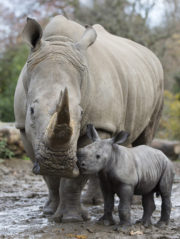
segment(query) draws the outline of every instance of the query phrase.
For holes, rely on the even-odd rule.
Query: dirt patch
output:
[[[170,225],[162,228],[158,228],[154,225],[148,228],[145,228],[141,225],[134,225],[125,230],[119,227],[120,231],[116,231],[115,228],[118,224],[118,215],[117,211],[118,199],[116,199],[116,203],[114,215],[117,225],[115,226],[104,226],[97,224],[97,219],[103,214],[103,205],[97,206],[91,206],[87,207],[91,217],[91,221],[80,223],[56,223],[51,220],[51,217],[45,217],[42,213],[43,206],[47,198],[47,189],[42,177],[33,175],[31,171],[32,167],[31,163],[32,162],[18,159],[0,161],[0,238],[40,238],[47,239],[51,238],[56,239],[72,238],[83,239],[96,239],[101,238],[105,239],[110,238],[116,239],[121,238],[125,239],[133,238],[142,239],[146,238],[151,239],[180,239],[180,162],[175,162],[176,178],[173,186],[172,201],[173,207],[172,209]],[[142,207],[139,205],[132,205],[132,221],[134,222],[142,217]],[[153,223],[157,222],[160,216],[160,198],[156,198],[156,210],[153,214]]]

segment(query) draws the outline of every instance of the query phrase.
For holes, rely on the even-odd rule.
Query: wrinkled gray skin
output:
[[[130,209],[133,195],[142,195],[142,203],[144,211],[141,221],[145,226],[149,226],[151,223],[151,218],[152,214],[155,209],[154,197],[154,193],[160,194],[162,199],[161,213],[161,217],[158,224],[167,224],[169,223],[171,208],[171,193],[174,176],[173,166],[169,159],[160,151],[145,145],[139,146],[132,148],[128,148],[118,145],[124,143],[128,137],[128,133],[122,131],[113,138],[101,140],[93,125],[89,125],[87,131],[90,138],[95,142],[83,148],[78,150],[78,164],[82,174],[89,174],[98,173],[100,179],[100,183],[104,199],[104,215],[99,219],[106,225],[114,224],[112,213],[114,206],[114,194],[116,193],[120,199],[119,212],[120,224],[126,225],[130,225]]]
[[[14,101],[14,107],[16,126],[21,132],[22,139],[27,153],[34,163],[33,171],[43,175],[49,190],[49,199],[44,208],[44,212],[54,214],[54,218],[66,221],[80,221],[88,218],[80,203],[81,190],[87,180],[87,176],[80,175],[76,166],[76,152],[78,147],[82,147],[90,142],[86,136],[86,126],[89,122],[94,124],[102,138],[107,138],[122,130],[130,131],[129,143],[135,145],[150,142],[154,136],[161,113],[163,102],[163,72],[161,64],[155,55],[148,49],[130,40],[115,36],[109,33],[101,25],[95,25],[86,29],[82,26],[62,16],[56,16],[48,23],[43,32],[39,23],[29,18],[22,33],[24,39],[31,49],[27,62],[22,70],[17,84]],[[69,177],[67,179],[61,177]]]

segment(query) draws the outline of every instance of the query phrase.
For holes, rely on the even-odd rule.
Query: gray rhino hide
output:
[[[85,134],[87,124],[91,123],[97,128],[112,135],[121,130],[127,130],[130,134],[129,143],[134,142],[138,137],[150,124],[157,123],[162,108],[163,100],[163,72],[162,67],[157,57],[148,49],[130,40],[113,35],[109,33],[100,25],[93,26],[97,33],[97,40],[85,51],[80,51],[74,55],[70,53],[74,48],[67,48],[73,43],[79,42],[85,30],[85,28],[77,23],[69,20],[62,16],[55,16],[45,28],[43,34],[43,40],[47,47],[50,47],[51,38],[63,39],[62,41],[60,53],[57,52],[57,57],[63,54],[63,60],[72,65],[83,75],[79,82],[81,98],[80,104],[84,112],[80,124],[80,130],[78,137]],[[26,96],[29,84],[29,80],[26,73],[27,69],[27,63],[23,69],[19,78],[15,95],[15,112],[16,126],[21,129],[25,128],[26,112]],[[45,57],[46,53],[34,52],[28,59],[29,68],[33,68],[31,61],[33,58],[37,58],[37,63]],[[72,107],[72,102],[76,100],[70,87],[68,85],[69,95],[70,112]],[[44,87],[50,87],[54,84],[52,79],[50,83],[48,78],[44,77]],[[52,89],[52,95],[48,95],[49,99],[54,98],[54,93]],[[76,124],[76,118],[72,117],[73,123]],[[154,132],[150,132],[150,138],[152,138]],[[70,72],[73,67],[69,67]],[[154,125],[152,130],[156,130]],[[33,140],[28,138],[29,142]],[[72,77],[72,85],[74,79]]]

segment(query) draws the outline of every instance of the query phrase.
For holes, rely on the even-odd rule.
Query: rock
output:
[[[173,160],[177,160],[180,156],[180,141],[174,141],[159,139],[154,139],[151,144],[152,147],[160,150],[168,157]]]
[[[6,123],[0,122],[0,140],[4,140],[3,139],[7,141],[7,145],[8,149],[12,151],[14,154],[14,156],[21,156],[25,153],[22,141],[20,136],[20,132],[19,130],[15,128],[15,124],[13,123]]]

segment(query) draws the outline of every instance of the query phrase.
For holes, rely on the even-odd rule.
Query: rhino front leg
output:
[[[61,178],[60,187],[60,202],[58,207],[53,217],[56,222],[78,222],[89,219],[88,214],[82,207],[81,203],[80,202],[81,192],[87,180],[87,176],[80,175],[80,176],[75,179],[69,179]]]
[[[97,205],[103,203],[102,193],[100,187],[99,179],[97,175],[93,175],[89,177],[88,186],[86,193],[83,195],[82,200],[83,203],[88,204]]]
[[[119,211],[120,225],[122,225],[129,226],[131,223],[131,206],[133,194],[133,188],[129,185],[123,185],[119,187],[119,189],[117,193],[120,198],[119,209],[118,207]]]
[[[106,180],[103,180],[101,176],[101,182],[100,182],[103,195],[104,201],[104,214],[99,220],[99,222],[103,222],[103,224],[107,226],[116,224],[115,223],[112,214],[114,207],[114,194],[111,190],[111,187]]]
[[[44,179],[47,185],[49,192],[49,197],[46,203],[45,204],[43,211],[44,214],[54,214],[58,206],[60,200],[59,195],[60,178],[61,177],[53,176],[43,176]]]

